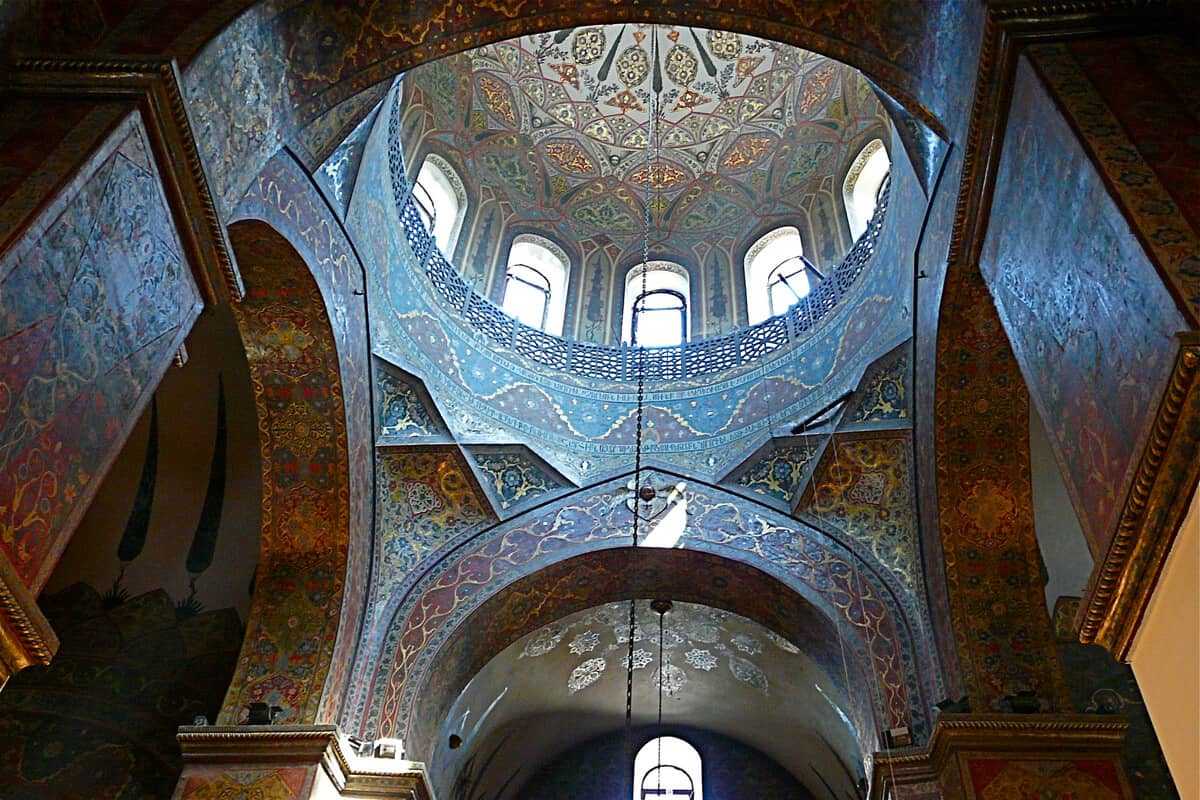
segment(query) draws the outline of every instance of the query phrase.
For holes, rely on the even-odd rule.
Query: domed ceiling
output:
[[[747,217],[793,219],[814,214],[814,195],[825,194],[826,216],[834,219],[833,189],[859,148],[873,137],[889,138],[887,117],[870,86],[856,70],[811,52],[740,34],[682,27],[631,24],[587,27],[525,37],[479,48],[414,70],[406,79],[406,149],[411,159],[433,150],[449,160],[480,195],[470,202],[496,201],[504,208],[508,230],[529,229],[555,235],[568,247],[616,244],[623,252],[640,251],[647,187],[654,215],[653,246],[687,256],[703,237],[708,245],[745,238]],[[830,233],[825,260],[840,258],[850,242],[827,218]],[[647,141],[651,136],[655,159],[647,169]]]

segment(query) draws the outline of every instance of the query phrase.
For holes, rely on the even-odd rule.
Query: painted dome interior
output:
[[[1176,797],[1169,761],[1192,740],[1177,731],[1188,675],[1154,650],[1186,651],[1175,598],[1197,592],[1174,566],[1195,544],[1200,437],[1200,198],[1200,118],[1183,113],[1200,72],[1190,5],[1179,0],[1043,4],[938,0],[819,3],[541,0],[532,3],[100,0],[0,2],[0,364],[0,797],[389,795],[460,800],[628,800],[641,779],[637,755],[659,735],[693,745],[708,799],[841,800],[888,796]],[[673,323],[644,337],[637,314]],[[649,601],[674,603],[664,621]]]
[[[807,256],[820,266],[837,263],[852,245],[841,196],[842,181],[862,148],[875,139],[890,141],[890,122],[871,86],[858,71],[818,54],[743,34],[664,25],[629,24],[586,27],[521,37],[434,61],[405,75],[402,133],[406,157],[414,174],[428,153],[441,157],[461,181],[472,233],[459,237],[448,257],[474,286],[498,302],[503,296],[505,255],[514,236],[537,233],[562,246],[571,261],[566,336],[590,341],[617,342],[621,327],[612,310],[621,274],[642,259],[647,200],[651,211],[649,242],[652,257],[674,260],[693,273],[693,336],[727,331],[746,322],[742,258],[757,236],[779,225],[795,225],[801,229]]]
[[[439,585],[480,557],[548,537],[529,554],[535,564],[600,543],[626,544],[634,506],[653,529],[651,547],[754,550],[770,565],[805,571],[790,542],[806,542],[838,563],[868,562],[883,617],[924,628],[911,452],[912,404],[908,255],[922,211],[921,187],[877,93],[859,72],[824,56],[744,35],[678,27],[628,24],[529,35],[439,59],[405,74],[383,104],[373,134],[359,138],[363,154],[346,222],[372,246],[386,230],[391,238],[368,261],[380,437],[377,455],[379,549],[371,601],[385,664],[406,659],[399,623],[435,600]],[[491,747],[505,750],[504,763],[543,764],[620,728],[621,697],[614,690],[621,655],[593,623],[629,607],[619,604],[560,614],[516,643],[482,637],[497,651],[475,649],[435,672],[421,659],[399,695],[361,673],[363,726],[388,731],[408,717],[407,735],[437,748],[431,760],[440,792],[463,783],[510,798],[523,781],[480,767]],[[691,693],[672,701],[674,723],[727,736],[775,761],[811,791],[821,792],[817,771],[851,793],[874,739],[870,721],[883,697],[834,675],[841,627],[805,622],[799,648],[767,625],[711,607],[681,603],[676,619],[710,636],[727,621],[738,630],[674,654]],[[623,290],[643,256],[671,262],[691,289],[693,342],[657,353],[638,409],[639,349],[619,346]],[[516,241],[549,243],[568,260],[566,323],[561,339],[516,324],[500,312],[507,253]],[[798,233],[805,256],[828,274],[804,305],[748,328],[745,256],[782,227]],[[882,142],[894,156],[890,186],[859,243],[851,241],[842,184]],[[427,162],[452,176],[438,190],[455,194],[462,219],[450,242],[418,206],[415,187]],[[572,736],[510,737],[522,725],[570,718],[579,723]],[[654,502],[634,504],[632,471],[639,443]],[[797,732],[791,748],[749,732],[756,717]],[[737,357],[703,365],[697,348],[733,345]],[[813,608],[832,609],[827,587],[811,584]],[[635,693],[640,721],[654,694],[638,680]],[[775,531],[771,544],[752,545],[750,531]],[[584,658],[589,629],[603,649]],[[463,752],[447,748],[451,733],[469,742]],[[752,658],[737,647],[774,642]],[[643,254],[648,199],[650,240]]]

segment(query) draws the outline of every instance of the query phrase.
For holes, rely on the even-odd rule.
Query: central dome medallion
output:
[[[528,132],[561,174],[578,178],[612,174],[631,184],[645,186],[650,109],[657,101],[659,117],[654,146],[659,154],[651,175],[651,187],[674,194],[707,171],[710,162],[724,172],[750,167],[770,152],[791,123],[787,96],[802,83],[809,87],[799,112],[806,113],[829,96],[836,66],[810,53],[729,32],[642,25],[581,28],[552,35],[530,36],[479,49],[472,58],[481,91],[492,114]],[[508,89],[515,86],[528,103],[530,119],[519,119]],[[731,131],[746,134],[729,139]]]

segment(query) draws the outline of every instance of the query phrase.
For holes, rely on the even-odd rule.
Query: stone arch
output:
[[[855,691],[870,686],[868,655],[858,640],[846,640],[844,665],[835,624],[817,607],[774,576],[732,558],[696,550],[620,547],[595,550],[561,560],[509,584],[464,618],[441,642],[433,667],[422,676],[408,722],[407,738],[418,751],[433,743],[442,720],[467,681],[493,657],[522,636],[567,615],[607,602],[659,596],[720,608],[755,620],[797,645],[823,666],[838,685],[843,683],[843,668],[853,687],[840,686],[850,698],[866,750],[873,745],[871,729],[887,727],[885,714],[870,691]]]
[[[628,515],[614,497],[620,480],[583,491],[560,507],[539,509],[483,532],[430,566],[403,598],[397,597],[384,612],[385,627],[375,633],[367,660],[376,666],[359,677],[363,687],[358,719],[343,722],[363,735],[402,735],[419,747],[424,732],[415,720],[417,700],[436,671],[438,684],[445,683],[445,667],[433,665],[455,649],[449,644],[465,621],[506,593],[540,571],[558,569],[575,557],[611,558],[628,544]],[[873,565],[831,537],[800,522],[706,485],[687,490],[687,526],[671,553],[701,551],[732,569],[754,570],[786,587],[791,606],[801,602],[818,614],[835,643],[841,635],[879,680],[864,684],[878,690],[873,715],[890,726],[909,725],[922,732],[928,724],[929,697],[918,672],[933,671],[931,658],[916,632],[912,613]],[[740,589],[728,599],[697,595],[695,601],[722,606],[755,620],[756,611],[728,605],[753,602],[754,590]],[[502,635],[512,637],[481,659],[476,669],[502,647],[538,625],[505,620]],[[790,628],[758,612],[757,620],[787,636]],[[549,604],[554,591],[544,588],[521,596]]]
[[[242,270],[247,291],[243,301],[233,307],[250,368],[257,410],[262,474],[262,520],[260,556],[247,631],[232,686],[223,703],[219,722],[232,725],[242,721],[247,703],[267,702],[284,708],[286,722],[317,722],[327,686],[339,624],[338,613],[344,596],[351,517],[349,498],[349,465],[342,384],[332,326],[321,292],[301,255],[274,227],[254,219],[230,225],[230,239]]]

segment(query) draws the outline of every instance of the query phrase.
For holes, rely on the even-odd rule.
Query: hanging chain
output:
[[[639,306],[644,304],[648,286],[649,256],[652,214],[651,207],[651,193],[655,123],[658,110],[658,98],[656,90],[651,97],[647,130],[644,202],[644,233],[642,247],[641,290],[632,310],[634,318],[631,324],[631,339],[636,343]],[[639,544],[640,503],[642,462],[646,354],[644,346],[638,345],[637,386],[635,424],[635,452],[633,506],[632,547],[636,549]],[[632,717],[634,646],[636,631],[636,597],[630,597],[627,658],[625,723],[626,735],[626,764],[632,778]],[[651,25],[652,62],[657,63],[658,54],[657,27]],[[659,721],[661,724],[661,690],[659,704]],[[661,622],[660,618],[660,670],[661,666]],[[659,759],[661,762],[661,742]]]

